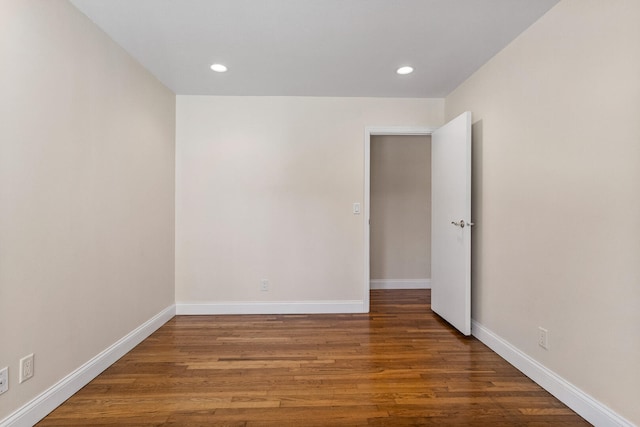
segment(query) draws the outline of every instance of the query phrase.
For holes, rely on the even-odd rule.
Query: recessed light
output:
[[[409,66],[404,66],[399,68],[398,67],[397,72],[398,74],[403,75],[409,74],[413,72],[413,68]]]
[[[213,71],[222,73],[227,71],[227,67],[221,64],[212,64],[210,68],[213,70]]]

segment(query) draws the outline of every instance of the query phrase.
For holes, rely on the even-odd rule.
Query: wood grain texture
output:
[[[199,316],[177,316],[170,321],[41,421],[38,426],[108,425],[113,426],[510,426],[584,426],[589,424],[473,337],[464,337],[430,311],[428,290],[377,290],[371,292],[371,314]]]

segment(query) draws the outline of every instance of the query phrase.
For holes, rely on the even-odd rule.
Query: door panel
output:
[[[471,113],[467,111],[432,133],[432,246],[431,250],[432,268],[431,284],[432,288],[432,310],[465,335],[470,335],[471,330],[471,154]]]

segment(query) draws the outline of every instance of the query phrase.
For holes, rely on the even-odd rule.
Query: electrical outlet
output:
[[[268,280],[266,279],[262,279],[261,282],[261,286],[260,288],[262,292],[268,292],[270,289],[270,285]]]
[[[5,368],[0,369],[0,394],[2,394],[8,391],[9,387],[8,367],[3,367]]]
[[[544,328],[540,327],[539,326],[538,345],[547,350],[549,349],[548,336],[548,330]]]
[[[27,380],[34,376],[34,354],[32,353],[20,359],[19,383],[22,383]]]

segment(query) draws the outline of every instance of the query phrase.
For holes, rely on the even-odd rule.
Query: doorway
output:
[[[430,289],[431,262],[431,137],[427,135],[376,135],[371,137],[370,221],[370,289]]]
[[[430,136],[435,129],[424,127],[368,127],[365,130],[365,182],[364,215],[365,256],[365,264],[364,268],[365,276],[363,295],[364,308],[367,313],[369,311],[371,282],[371,237],[370,235],[371,227],[371,149],[372,137],[383,136]]]
[[[471,228],[474,224],[471,220],[471,147],[472,113],[467,110],[437,129],[421,128],[365,128],[365,216],[364,221],[365,259],[363,307],[368,313],[370,302],[370,243],[371,135],[431,135],[431,309],[465,335],[471,335]]]

